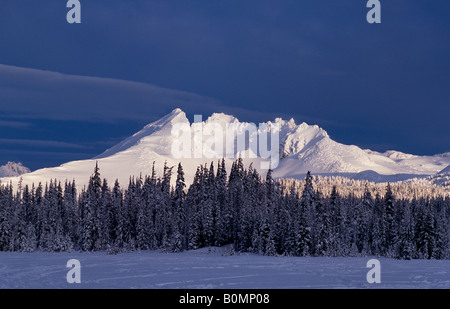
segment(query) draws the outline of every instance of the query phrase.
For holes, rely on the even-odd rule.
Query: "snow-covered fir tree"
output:
[[[273,179],[271,170],[263,177],[251,166],[245,169],[242,158],[233,163],[228,177],[224,159],[219,161],[216,168],[214,164],[199,166],[191,185],[186,187],[183,168],[179,163],[176,172],[175,186],[171,187],[172,167],[165,165],[160,178],[154,167],[150,176],[131,176],[127,187],[122,188],[117,180],[111,189],[106,180],[101,181],[99,165],[95,167],[88,186],[78,193],[74,181],[61,182],[53,179],[48,183],[29,186],[19,186],[15,192],[11,184],[0,184],[0,251],[68,251],[73,250],[118,252],[138,250],[158,250],[174,252],[212,246],[233,245],[233,250],[253,252],[268,255],[315,256],[383,256],[401,259],[449,259],[450,196],[447,188],[410,183],[378,184],[362,181],[349,180],[342,177],[318,177],[307,173],[305,180]]]

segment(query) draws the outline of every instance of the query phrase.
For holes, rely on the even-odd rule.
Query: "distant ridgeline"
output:
[[[305,180],[274,180],[270,169],[264,179],[251,165],[245,168],[241,158],[233,163],[229,176],[223,159],[216,168],[213,164],[198,167],[192,184],[186,189],[183,167],[180,163],[175,173],[165,164],[162,177],[157,177],[155,168],[150,176],[131,178],[126,189],[122,189],[117,180],[112,187],[100,177],[100,169],[96,167],[87,187],[78,193],[74,181],[62,184],[58,181],[13,189],[9,184],[0,185],[0,251],[103,251],[114,253],[142,250],[161,250],[165,252],[177,252],[204,247],[232,244],[235,251],[272,255],[307,256],[382,256],[403,259],[449,259],[449,244],[450,200],[447,189],[430,186],[417,186],[410,184],[382,185],[334,177],[318,178],[308,173]],[[176,177],[176,186],[170,186],[172,174]]]

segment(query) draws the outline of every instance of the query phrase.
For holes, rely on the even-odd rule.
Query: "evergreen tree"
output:
[[[149,230],[148,231],[149,218],[147,217],[148,213],[146,210],[146,204],[142,203],[138,204],[140,205],[137,205],[138,208],[137,223],[136,227],[137,231],[137,237],[136,241],[137,249],[140,250],[148,250],[150,247],[150,242],[151,240]]]
[[[16,201],[13,205],[13,211],[14,211],[12,220],[14,224],[13,225],[13,234],[11,246],[11,251],[23,251],[26,245],[27,237],[27,227],[25,210],[23,204]],[[17,194],[17,198],[21,196],[21,194]]]
[[[84,251],[96,251],[101,249],[100,228],[99,215],[98,215],[100,206],[101,192],[101,181],[98,164],[96,163],[93,176],[91,176],[87,190],[84,195],[85,195],[83,206],[81,241],[81,249]]]
[[[422,259],[431,259],[432,255],[435,245],[435,241],[434,220],[433,215],[429,208],[429,205],[421,205],[418,210],[418,214],[415,235],[417,250],[418,257]]]
[[[329,202],[329,210],[331,214],[331,218],[330,251],[330,256],[343,256],[344,252],[343,248],[345,243],[346,243],[345,234],[346,229],[345,224],[346,219],[344,207],[341,202],[341,198],[336,185],[334,185],[331,192]]]
[[[376,256],[384,256],[386,252],[386,215],[385,208],[382,203],[381,199],[378,194],[375,199],[371,221],[370,235],[370,239],[371,253]]]
[[[126,224],[127,213],[124,211],[123,202],[123,194],[121,190],[120,185],[117,179],[116,179],[112,193],[112,210],[113,208],[112,229],[111,245],[110,252],[115,253],[122,251],[126,246],[125,232],[124,231]]]
[[[198,167],[193,182],[188,191],[186,199],[186,206],[188,221],[187,236],[187,243],[188,249],[198,249],[200,246],[200,225],[199,210],[198,206],[201,200],[201,184],[202,172],[200,167]]]
[[[304,182],[293,180],[274,180],[270,169],[264,180],[251,165],[245,170],[241,157],[233,163],[228,181],[224,159],[218,162],[217,174],[213,163],[198,167],[193,183],[186,189],[182,165],[178,165],[175,187],[171,187],[171,168],[165,164],[161,178],[157,178],[154,163],[151,176],[131,177],[127,189],[122,190],[117,179],[111,191],[106,180],[101,181],[97,164],[87,186],[77,195],[75,182],[65,182],[64,189],[59,181],[53,179],[43,187],[41,183],[36,187],[20,184],[14,195],[12,184],[0,184],[0,251],[70,251],[73,247],[83,251],[106,251],[111,254],[125,251],[155,249],[174,252],[216,245],[234,244],[233,250],[254,252],[267,255],[324,256],[358,256],[367,254],[405,259],[449,259],[449,247],[450,201],[439,188],[415,187],[408,185],[395,185],[395,200],[390,183],[386,186],[356,181],[339,185],[343,178],[313,178],[309,172]]]
[[[8,185],[2,190],[0,190],[0,251],[10,251],[13,237],[13,213],[12,209],[13,205],[12,204],[13,200],[12,189],[12,184]]]
[[[78,210],[76,189],[75,180],[71,182],[66,182],[63,197],[63,206],[65,214],[65,219],[63,225],[64,233],[70,237],[70,241],[74,246],[79,243],[80,226],[80,222]]]
[[[445,259],[448,253],[448,249],[449,236],[448,223],[446,223],[446,217],[445,213],[446,211],[444,207],[440,208],[440,207],[436,209],[434,217],[435,219],[434,224],[435,230],[435,234],[434,232],[435,238],[434,243],[435,245],[431,257],[434,259]],[[435,202],[443,205],[443,201],[440,199]]]
[[[324,199],[319,191],[316,194],[317,199],[316,208],[316,212],[314,224],[314,233],[315,237],[314,242],[314,252],[316,256],[327,256],[330,254],[331,232],[331,223],[329,210],[324,203]]]
[[[23,243],[22,251],[27,252],[33,252],[36,250],[37,246],[37,242],[36,235],[34,227],[30,222],[27,226],[26,231],[26,238],[25,243]]]
[[[353,226],[354,236],[354,242],[358,251],[358,254],[365,255],[367,254],[367,248],[369,236],[369,231],[368,227],[369,221],[369,211],[371,210],[372,200],[371,195],[366,186],[366,190],[362,201],[356,205],[353,221],[354,227]]]
[[[230,220],[230,236],[234,244],[234,248],[239,248],[239,238],[240,228],[239,224],[241,221],[241,207],[243,203],[244,197],[244,189],[243,185],[244,173],[244,169],[243,162],[240,156],[239,159],[233,163],[230,174],[228,185],[228,193],[229,197],[228,200],[231,213]]]
[[[230,243],[232,210],[228,201],[228,193],[227,173],[226,168],[225,161],[223,158],[220,162],[219,160],[217,172],[215,180],[217,205],[216,206],[216,223],[217,221],[216,245],[220,246],[225,244]]]
[[[176,183],[174,191],[172,195],[172,210],[173,216],[172,223],[172,227],[171,252],[179,252],[183,251],[185,247],[183,235],[186,229],[185,223],[186,217],[186,213],[184,207],[185,197],[186,195],[185,190],[186,184],[185,186],[184,172],[181,163],[178,164]]]
[[[414,239],[414,227],[413,216],[411,212],[411,208],[409,203],[405,203],[403,206],[402,215],[398,233],[398,238],[397,247],[396,258],[401,259],[410,260],[415,256]]]
[[[385,196],[384,199],[384,204],[386,215],[386,245],[389,255],[393,255],[391,252],[395,250],[395,235],[394,212],[394,202],[395,200],[391,188],[390,183],[387,183]]]
[[[296,244],[295,244],[298,255],[304,256],[308,256],[311,254],[312,246],[312,227],[314,224],[313,220],[314,216],[315,202],[315,192],[313,186],[311,172],[310,174],[309,170],[306,176],[305,183],[301,199],[300,200],[300,209],[299,220],[298,224],[293,224],[298,226],[296,233]]]

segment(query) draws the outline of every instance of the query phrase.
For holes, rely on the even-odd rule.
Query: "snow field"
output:
[[[41,252],[25,253],[0,252],[0,289],[20,288],[69,289],[77,288],[90,289],[106,288],[111,289],[121,288],[156,289],[264,289],[321,289],[325,288],[338,289],[428,289],[450,289],[450,260],[401,260],[378,258],[381,264],[381,284],[369,284],[365,278],[369,270],[366,266],[367,261],[374,257],[354,258],[282,257],[274,257],[251,254],[228,255],[228,250],[221,248],[204,249],[179,253],[163,253],[155,251],[146,251],[108,255],[104,253],[45,253]],[[69,259],[79,259],[81,266],[81,284],[67,284],[66,276],[70,269],[65,266]]]

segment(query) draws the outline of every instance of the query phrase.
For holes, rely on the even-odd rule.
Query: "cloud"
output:
[[[146,83],[107,78],[72,75],[49,71],[12,66],[0,64],[0,114],[17,119],[36,119],[69,120],[94,122],[113,122],[119,120],[128,120],[150,122],[155,120],[168,113],[173,109],[179,107],[188,114],[201,114],[206,117],[215,112],[222,112],[233,115],[244,121],[267,121],[275,116],[289,118],[294,117],[299,121],[319,121],[319,123],[328,123],[324,120],[296,114],[251,109],[226,105],[213,98],[192,93],[160,87]],[[18,128],[26,128],[32,125],[25,122],[13,121],[0,121],[0,125]]]
[[[168,89],[145,83],[106,78],[71,75],[48,71],[18,67],[0,64],[0,113],[7,116],[16,118],[89,121],[112,121],[120,119],[135,120],[153,120],[169,112],[174,108],[179,107],[188,112],[202,112],[206,113],[221,110],[221,104],[215,99],[187,92]]]
[[[206,117],[215,112],[222,112],[236,116],[241,120],[254,122],[272,120],[274,115],[288,119],[293,117],[299,122],[306,121],[312,123],[324,125],[341,125],[335,121],[327,120],[296,113],[284,113],[277,110],[256,110],[248,108],[226,105],[216,99],[188,92],[169,89],[146,83],[107,78],[72,75],[48,71],[0,64],[0,114],[16,119],[32,119],[69,120],[89,122],[115,122],[119,120],[129,120],[147,123],[156,120],[178,107],[185,111],[188,115],[201,114]],[[26,129],[32,125],[25,122],[15,121],[0,121],[0,126],[6,126]]]
[[[7,127],[15,129],[26,129],[32,126],[32,125],[33,124],[24,122],[16,121],[4,121],[0,120],[0,127]]]
[[[64,142],[47,140],[38,140],[18,139],[0,138],[0,145],[17,145],[35,147],[45,147],[60,148],[83,149],[89,148],[89,147],[82,145]]]

